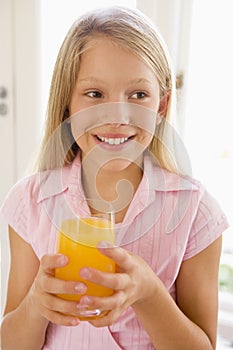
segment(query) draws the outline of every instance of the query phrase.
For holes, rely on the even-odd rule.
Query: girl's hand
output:
[[[80,270],[80,276],[85,279],[94,283],[105,286],[116,291],[112,296],[106,297],[82,296],[78,307],[79,309],[94,308],[105,310],[110,310],[108,314],[100,318],[88,321],[93,325],[97,327],[108,326],[112,324],[120,315],[124,311],[130,306],[133,306],[149,299],[154,296],[160,282],[152,270],[142,258],[129,252],[122,248],[99,248],[102,254],[107,256],[116,262],[117,266],[117,273],[108,273],[86,267]]]
[[[68,259],[66,256],[59,254],[53,255],[44,255],[41,260],[39,271],[31,288],[29,294],[30,301],[39,314],[49,321],[58,324],[66,326],[77,326],[80,322],[77,317],[78,311],[76,301],[68,301],[56,296],[59,294],[84,294],[86,291],[86,285],[80,282],[68,281],[61,280],[54,277],[55,268],[64,266],[68,263]]]

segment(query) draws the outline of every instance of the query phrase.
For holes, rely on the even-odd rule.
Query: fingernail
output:
[[[98,247],[101,248],[108,248],[112,247],[111,243],[110,243],[106,241],[101,241],[98,243]]]
[[[86,307],[90,305],[91,303],[91,299],[87,296],[85,296],[80,299],[80,303],[77,305],[80,305],[80,307]]]
[[[76,305],[76,308],[79,310],[87,310],[88,308],[88,306],[87,305],[83,305],[79,303],[79,304]]]
[[[67,264],[69,260],[67,256],[63,255],[61,255],[58,260],[58,263],[62,265],[63,265]]]
[[[79,324],[79,320],[77,319],[73,319],[70,321],[70,325],[73,326],[77,326]]]
[[[85,296],[81,298],[79,303],[76,305],[77,309],[81,310],[85,310],[88,309],[91,304],[91,299],[87,296]]]
[[[75,292],[77,292],[79,294],[84,294],[86,292],[87,288],[84,284],[80,283],[79,283],[75,285]]]
[[[91,271],[87,268],[83,268],[81,269],[80,269],[79,273],[81,277],[85,279],[89,279],[91,276]]]

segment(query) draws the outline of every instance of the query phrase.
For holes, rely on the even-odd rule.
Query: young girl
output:
[[[6,306],[2,326],[2,350],[77,349],[107,349],[208,350],[215,350],[218,306],[218,271],[221,248],[221,235],[227,226],[226,218],[216,202],[207,192],[200,183],[180,174],[176,161],[170,148],[168,120],[171,114],[174,97],[174,84],[168,57],[163,42],[150,21],[137,11],[119,7],[94,10],[81,17],[71,28],[60,50],[54,72],[50,92],[46,130],[36,173],[18,182],[10,192],[2,208],[2,212],[9,224],[11,263]],[[58,206],[65,203],[78,217],[85,209],[85,197],[98,196],[104,202],[114,203],[116,214],[116,229],[119,233],[120,243],[118,247],[108,246],[107,242],[100,242],[99,251],[114,260],[117,266],[117,273],[105,273],[87,266],[77,272],[77,281],[66,281],[55,278],[55,268],[68,265],[68,257],[56,253],[57,224],[54,214]],[[86,295],[86,285],[78,280],[80,276],[85,280],[114,289],[114,294],[107,297],[97,297]],[[96,308],[109,311],[104,316],[87,321],[79,321],[79,312],[87,308]],[[57,294],[81,294],[80,302],[61,299]]]

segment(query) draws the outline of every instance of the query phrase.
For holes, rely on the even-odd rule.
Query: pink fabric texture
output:
[[[175,282],[182,262],[196,255],[217,239],[228,226],[227,219],[216,201],[198,181],[172,174],[158,167],[149,155],[144,156],[144,172],[142,180],[129,207],[123,222],[116,225],[117,242],[126,249],[140,256],[150,265],[154,272],[163,282],[171,296],[176,300]],[[19,181],[10,191],[1,209],[3,215],[8,223],[23,239],[31,245],[39,259],[46,253],[55,253],[57,232],[61,220],[73,215],[83,215],[88,213],[88,208],[85,202],[81,181],[81,163],[78,155],[71,165],[64,168],[35,174]],[[102,349],[149,350],[154,348],[132,309],[128,308],[111,327],[95,328],[86,322],[82,322],[78,327],[63,327],[52,324],[49,325],[44,349],[54,350],[73,349],[91,350]]]

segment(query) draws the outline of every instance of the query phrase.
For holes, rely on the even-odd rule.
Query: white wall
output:
[[[13,16],[14,26],[14,64],[15,86],[15,102],[16,124],[16,174],[17,178],[24,176],[29,160],[33,160],[33,156],[37,146],[40,135],[40,123],[41,113],[40,96],[41,92],[40,83],[41,72],[40,51],[40,23],[39,19],[40,5],[37,0],[14,0],[14,11]]]
[[[37,146],[40,135],[40,131],[39,122],[41,114],[40,95],[40,79],[41,73],[39,57],[39,4],[37,0],[1,0],[0,7],[0,12],[3,8],[7,17],[7,24],[1,34],[6,35],[9,41],[6,46],[10,45],[11,49],[8,53],[8,62],[4,63],[3,71],[7,75],[12,77],[12,85],[9,89],[10,99],[8,100],[9,106],[9,110],[13,111],[12,120],[9,140],[6,143],[4,138],[0,139],[0,146],[5,155],[5,160],[1,164],[4,175],[1,179],[1,193],[5,194],[13,183],[26,174],[29,161],[33,161],[33,157]],[[4,305],[9,264],[9,258],[8,237],[6,224],[0,217],[1,247],[1,307]],[[4,199],[0,197],[0,202]]]

